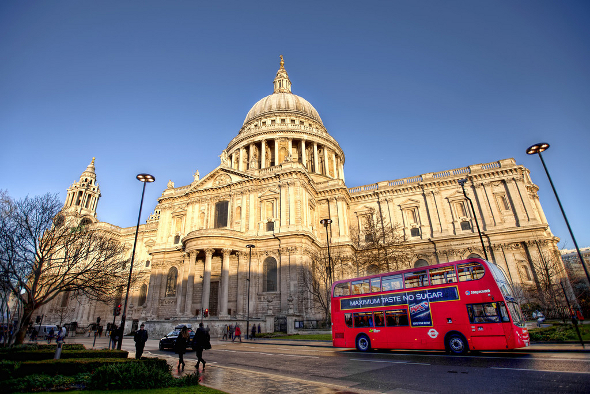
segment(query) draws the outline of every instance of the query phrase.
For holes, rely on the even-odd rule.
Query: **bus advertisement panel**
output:
[[[355,347],[363,352],[372,348],[415,349],[439,349],[461,354],[470,350],[489,350],[512,349],[529,345],[529,338],[520,310],[505,276],[498,267],[480,259],[471,259],[461,261],[335,282],[332,289],[332,334],[334,347]]]

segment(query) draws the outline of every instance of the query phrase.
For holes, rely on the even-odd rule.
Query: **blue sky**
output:
[[[94,157],[102,196],[98,206],[98,219],[122,226],[135,226],[142,184],[135,179],[136,173],[149,172],[158,180],[147,187],[142,223],[152,211],[170,178],[178,186],[190,183],[197,168],[203,176],[219,164],[218,156],[239,130],[250,107],[261,98],[272,93],[272,83],[282,54],[296,94],[307,99],[318,111],[331,135],[338,141],[346,154],[345,175],[349,187],[511,158],[530,169],[552,230],[567,248],[574,247],[539,159],[525,154],[527,146],[544,140],[552,145],[544,156],[580,246],[590,246],[589,179],[590,109],[590,1],[300,1],[296,2],[256,1],[5,1],[0,2],[0,186],[16,198],[52,192],[65,199],[66,191]]]

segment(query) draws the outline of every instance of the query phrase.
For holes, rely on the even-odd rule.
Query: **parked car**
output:
[[[190,339],[187,343],[187,348],[191,347],[192,350],[196,350],[192,348],[192,343],[195,333],[192,329],[192,324],[179,324],[170,332],[164,337],[160,339],[159,344],[159,349],[162,350],[169,349],[173,350],[175,347],[176,340],[178,337],[182,328],[186,326],[189,330]]]

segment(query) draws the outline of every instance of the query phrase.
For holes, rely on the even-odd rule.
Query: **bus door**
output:
[[[381,324],[382,320],[382,316],[379,312],[375,312],[376,316],[374,318],[373,312],[355,312],[353,316],[355,332],[355,339],[361,333],[366,334],[370,340],[372,348],[386,348],[387,342],[385,333]],[[378,325],[374,324],[378,318]]]
[[[475,350],[496,349],[503,349],[507,348],[506,328],[510,326],[503,322],[503,318],[499,306],[500,302],[488,302],[484,303],[467,304],[468,313],[471,326],[472,345]],[[504,316],[508,316],[506,313]]]
[[[407,308],[402,307],[384,311],[387,336],[387,340],[390,348],[407,348],[413,345],[410,339],[412,337],[410,328]]]

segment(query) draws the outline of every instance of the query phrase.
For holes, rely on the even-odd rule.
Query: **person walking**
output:
[[[196,351],[197,361],[197,365],[196,363],[195,367],[198,373],[199,365],[202,361],[203,364],[203,372],[205,369],[206,362],[202,357],[204,349],[209,349],[211,348],[209,332],[204,328],[203,323],[199,323],[199,327],[195,333],[193,340],[193,347]]]
[[[257,331],[260,336],[261,333],[261,327],[259,322],[258,324]]]
[[[229,334],[229,339],[233,340],[234,338],[234,333],[235,329],[233,324],[230,324],[229,329],[230,336]]]
[[[256,325],[254,324],[252,325],[251,334],[251,340],[254,340],[256,335]]]
[[[228,325],[226,325],[223,330],[223,333],[222,340],[228,340],[228,335],[229,329]]]
[[[235,335],[233,340],[231,341],[234,342],[236,338],[239,338],[241,344],[242,340],[241,335],[241,330],[239,326],[239,325],[236,324],[235,331]]]
[[[181,330],[181,331],[176,340],[175,345],[175,351],[179,356],[179,362],[177,368],[179,370],[184,370],[185,364],[183,357],[186,351],[187,345],[190,339],[190,335],[187,327],[185,325]]]
[[[136,350],[136,354],[135,358],[140,359],[142,355],[144,348],[148,338],[148,334],[146,330],[145,329],[145,325],[142,323],[140,326],[140,330],[136,331],[134,338]]]
[[[119,331],[116,325],[114,325],[111,327],[110,338],[110,349],[115,350],[117,345],[118,337],[118,331]]]
[[[52,327],[47,335],[48,344],[50,344],[55,334],[54,330]]]

